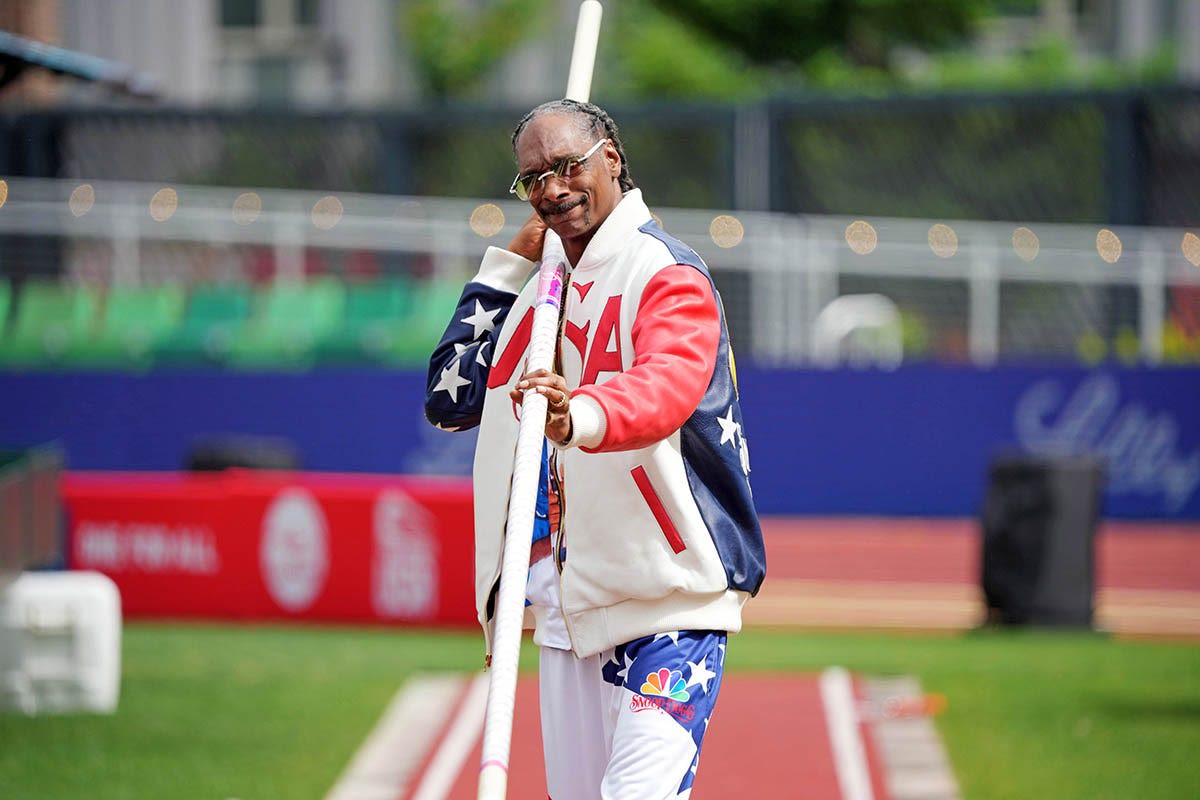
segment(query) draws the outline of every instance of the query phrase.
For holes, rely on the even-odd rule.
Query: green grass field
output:
[[[481,642],[474,633],[440,634],[379,629],[126,624],[120,711],[112,717],[78,715],[35,718],[0,713],[0,797],[4,800],[104,800],[158,798],[177,800],[279,800],[321,797],[332,784],[404,678],[424,671],[476,669],[481,661]],[[874,635],[759,630],[742,633],[731,641],[728,669],[739,671],[814,671],[837,663],[865,675],[914,674],[928,691],[944,692],[950,704],[938,722],[965,797],[972,800],[1197,798],[1200,787],[1200,645],[1123,641],[1090,634],[987,632],[956,636]],[[523,651],[532,667],[534,651],[530,645]]]

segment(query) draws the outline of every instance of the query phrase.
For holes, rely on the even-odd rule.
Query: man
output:
[[[721,682],[727,633],[741,629],[741,606],[762,585],[766,558],[748,483],[749,463],[723,312],[707,269],[695,253],[658,227],[630,178],[623,146],[609,114],[592,104],[563,100],[536,107],[517,125],[512,141],[519,172],[510,191],[531,204],[534,212],[505,250],[489,247],[430,363],[426,413],[431,422],[446,429],[480,426],[475,463],[476,604],[489,644],[520,402],[529,388],[548,397],[542,474],[527,590],[527,610],[540,651],[541,720],[549,795],[556,800],[657,800],[689,796],[703,738]],[[547,227],[560,237],[571,268],[564,291],[555,371],[522,374],[530,333],[536,272]]]

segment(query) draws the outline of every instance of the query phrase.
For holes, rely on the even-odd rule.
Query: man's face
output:
[[[620,171],[620,158],[614,146],[606,142],[576,169],[576,174],[559,177],[553,174],[534,184],[529,197],[530,204],[563,241],[566,248],[577,256],[622,198],[617,178]],[[584,155],[602,136],[590,131],[577,114],[545,114],[530,121],[517,140],[516,156],[519,173],[537,175],[552,169],[560,159]]]

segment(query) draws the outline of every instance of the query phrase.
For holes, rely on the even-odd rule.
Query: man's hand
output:
[[[534,211],[518,231],[508,246],[507,250],[536,263],[541,259],[545,235],[547,228],[545,221]]]
[[[521,404],[526,390],[532,388],[547,398],[548,412],[544,435],[552,441],[560,443],[567,440],[571,433],[571,423],[569,411],[570,395],[565,380],[562,376],[543,369],[539,369],[523,375],[510,393],[510,397],[514,403]]]

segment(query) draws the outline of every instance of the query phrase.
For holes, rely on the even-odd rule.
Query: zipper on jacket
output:
[[[575,639],[570,620],[565,612],[564,603],[563,550],[565,540],[566,515],[565,476],[559,472],[559,450],[552,448],[551,466],[550,473],[558,496],[559,508],[559,521],[553,544],[553,559],[558,576],[559,592],[559,610],[573,650],[575,646]],[[562,346],[568,307],[571,302],[570,289],[573,277],[573,268],[568,268],[563,285],[555,353],[555,370],[559,375],[563,375],[562,360]]]
[[[552,449],[550,460],[549,479],[558,501],[558,523],[554,538],[552,555],[557,572],[561,575],[563,571],[562,549],[565,537],[566,500],[565,495],[564,482],[559,474],[558,451]]]
[[[501,569],[498,567],[492,581],[488,599],[485,604],[483,629],[485,649],[485,656],[484,663],[485,669],[490,668],[492,660],[492,645],[494,637],[495,619],[495,606],[498,596]],[[502,546],[500,564],[503,564],[503,548]]]
[[[559,610],[573,651],[575,647],[575,638],[571,621],[565,611],[564,595],[564,577],[563,572],[565,536],[566,503],[563,482],[558,474],[557,451],[553,459],[552,474],[557,486],[559,502],[559,523],[553,546],[553,556],[558,578],[558,594]]]
[[[563,570],[562,559],[562,547],[565,536],[566,504],[564,481],[559,471],[558,449],[551,447],[549,478],[558,497],[559,509],[559,521],[553,544],[553,556],[556,569],[561,578]],[[570,302],[570,288],[573,276],[573,269],[568,269],[563,282],[555,350],[554,367],[558,375],[563,375],[562,358],[562,346],[568,306]],[[560,608],[561,606],[561,584],[560,586]]]

